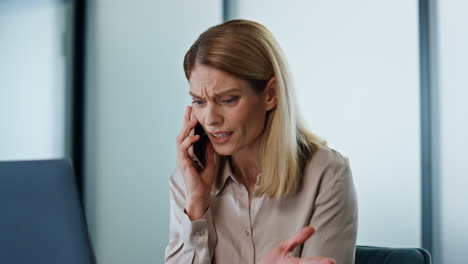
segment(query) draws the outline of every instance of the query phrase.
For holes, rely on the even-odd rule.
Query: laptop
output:
[[[58,264],[90,264],[95,263],[88,236],[87,228],[77,188],[76,181],[73,170],[69,162],[65,160],[39,160],[37,161],[0,161],[0,263],[11,264],[33,263]]]

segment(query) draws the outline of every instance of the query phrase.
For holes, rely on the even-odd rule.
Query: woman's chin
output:
[[[233,149],[227,146],[219,146],[213,145],[215,153],[222,156],[228,156],[232,155],[233,151]]]

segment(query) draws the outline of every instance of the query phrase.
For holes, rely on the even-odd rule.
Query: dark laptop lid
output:
[[[0,162],[0,263],[38,263],[83,264],[94,263],[84,217],[77,190],[76,182],[72,168],[66,160],[44,160],[40,161],[16,161]]]

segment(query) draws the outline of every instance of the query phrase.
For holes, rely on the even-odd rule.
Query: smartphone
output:
[[[206,133],[200,124],[198,123],[195,127],[190,133],[190,135],[200,135],[200,139],[191,146],[188,151],[189,155],[192,159],[194,163],[199,171],[203,170],[206,165],[206,150],[208,142],[208,137]]]

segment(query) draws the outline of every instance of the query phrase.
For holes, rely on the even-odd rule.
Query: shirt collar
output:
[[[240,183],[233,173],[229,158],[224,159],[224,164],[222,164],[223,168],[219,179],[220,183],[218,186],[214,188],[214,195],[216,196],[222,191],[224,187],[228,182],[230,180],[234,181],[235,183],[240,184]],[[259,173],[256,178],[256,185],[258,186],[260,183],[261,177],[261,173]]]
[[[227,183],[229,179],[233,180],[234,182],[239,183],[237,179],[234,176],[230,163],[229,158],[226,158],[221,166],[223,166],[223,168],[221,171],[221,175],[219,175],[220,178],[218,179],[220,184],[215,187],[214,190],[214,195],[216,196],[222,191],[224,187]]]

